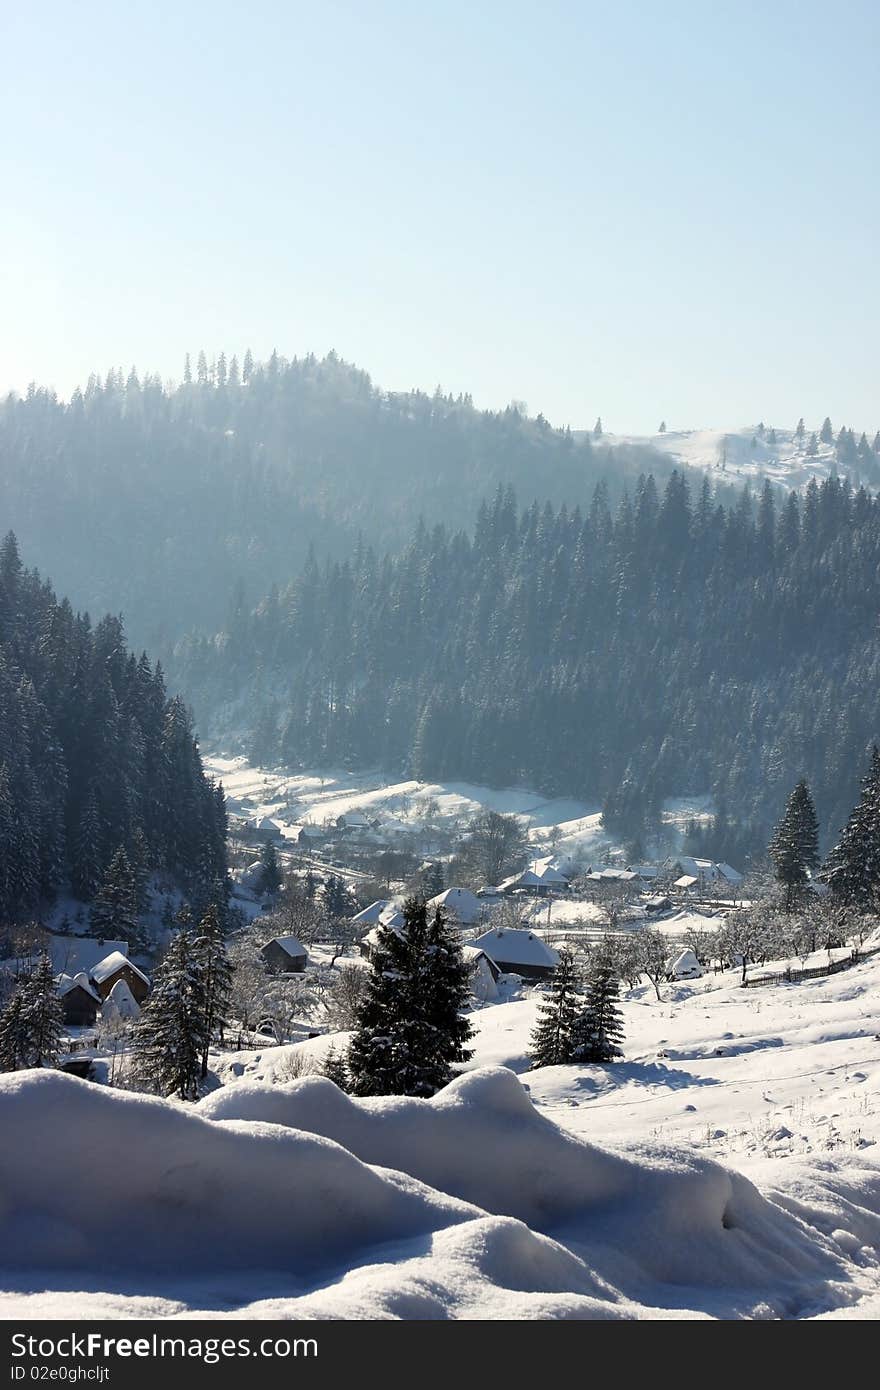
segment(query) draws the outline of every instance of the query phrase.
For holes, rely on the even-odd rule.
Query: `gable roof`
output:
[[[73,976],[63,973],[56,979],[56,991],[62,998],[76,988],[83,989],[98,1005],[102,1002],[100,997],[91,984],[87,976],[83,971]]]
[[[266,945],[276,944],[282,948],[289,956],[294,957],[307,956],[307,949],[295,936],[290,935],[286,936],[272,938]]]
[[[524,929],[489,929],[466,945],[483,950],[495,962],[536,966],[555,967],[559,961],[558,953],[532,932]]]
[[[380,918],[385,909],[389,906],[390,900],[376,900],[353,916],[351,920],[353,923],[370,924],[377,922]]]
[[[113,951],[93,966],[90,973],[92,981],[100,984],[122,969],[127,966],[148,986],[151,982],[148,976],[135,965],[129,958],[118,951]]]
[[[470,924],[479,920],[483,910],[483,906],[472,891],[466,888],[456,887],[450,887],[429,900],[427,906],[431,908],[441,907],[455,915],[461,923]]]

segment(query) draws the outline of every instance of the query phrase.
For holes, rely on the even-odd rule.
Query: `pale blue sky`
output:
[[[91,371],[118,365],[179,377],[185,350],[294,354],[335,348],[390,388],[470,390],[479,406],[520,398],[558,424],[591,425],[597,413],[616,431],[712,425],[831,416],[861,429],[880,427],[875,339],[878,319],[878,54],[880,3],[635,0],[594,3],[292,3],[19,3],[0,0],[0,389],[50,383],[65,395]]]

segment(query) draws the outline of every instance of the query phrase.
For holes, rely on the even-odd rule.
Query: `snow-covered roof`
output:
[[[127,965],[148,987],[150,983],[149,977],[119,951],[113,951],[93,966],[91,970],[91,979],[98,984],[102,983]]]
[[[560,886],[567,887],[569,882],[560,872],[545,861],[539,862],[535,861],[532,865],[520,873],[512,876],[502,882],[499,886],[502,891],[517,887],[527,888],[532,887]]]
[[[379,915],[378,922],[383,926],[395,929],[401,927],[404,923],[404,915],[400,908],[391,900]]]
[[[484,951],[492,960],[509,964],[555,967],[560,959],[558,953],[532,932],[524,929],[502,928],[487,931],[466,944]]]
[[[688,888],[693,886],[699,882],[698,877],[688,874],[684,874],[674,882],[674,886],[678,888]]]
[[[470,924],[479,920],[482,914],[483,906],[471,890],[459,887],[450,887],[428,901],[428,908],[442,907],[455,916],[459,922],[465,924]]]
[[[272,941],[283,949],[286,953],[292,957],[307,956],[307,948],[301,943],[299,939],[292,935],[272,938]]]
[[[688,976],[700,976],[703,972],[694,951],[688,948],[684,950],[670,962],[669,971],[677,978]]]
[[[356,914],[351,919],[353,923],[364,924],[370,924],[378,921],[382,913],[389,905],[389,900],[376,900]]]
[[[741,873],[725,862],[719,862],[716,866],[719,872],[726,880],[732,884],[738,884],[742,882],[743,876]]]
[[[100,1005],[100,997],[94,989],[85,973],[80,972],[74,976],[63,973],[59,976],[56,982],[57,993],[63,997],[77,987],[82,989],[92,997]]]
[[[64,972],[72,977],[79,972],[89,973],[94,965],[113,951],[127,957],[129,948],[126,941],[104,940],[90,936],[75,936],[57,933],[50,937],[49,951],[55,973]]]

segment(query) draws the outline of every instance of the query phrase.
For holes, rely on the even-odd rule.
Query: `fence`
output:
[[[851,956],[832,962],[825,966],[805,968],[789,968],[785,971],[743,980],[742,987],[751,988],[780,983],[797,983],[810,979],[833,975],[878,954],[880,947],[864,952],[857,949],[853,950]]]

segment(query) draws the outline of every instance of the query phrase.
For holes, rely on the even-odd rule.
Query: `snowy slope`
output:
[[[775,429],[776,443],[768,442],[769,425],[761,435],[757,424],[729,430],[700,429],[676,431],[670,430],[650,436],[622,436],[605,434],[606,442],[647,445],[670,456],[676,464],[707,472],[719,481],[740,484],[747,481],[756,483],[766,478],[795,490],[801,490],[813,477],[819,482],[838,471],[834,445],[818,444],[818,453],[812,457],[806,453],[812,431],[819,435],[820,421],[807,426],[803,438],[797,439],[793,430]]]

